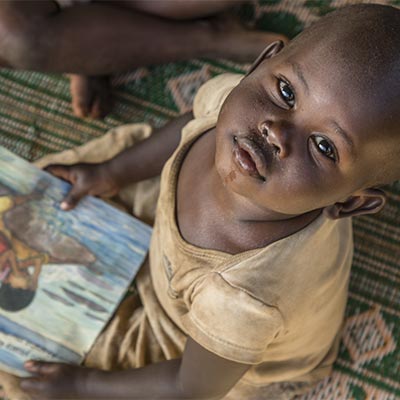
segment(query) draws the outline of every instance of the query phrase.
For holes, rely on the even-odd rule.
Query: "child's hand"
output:
[[[112,176],[105,164],[92,164],[80,163],[69,166],[56,164],[46,167],[45,170],[58,177],[71,183],[73,187],[60,205],[63,210],[69,210],[73,208],[77,205],[81,198],[87,195],[110,197],[116,194],[120,189],[116,181]]]
[[[25,391],[35,399],[57,399],[84,398],[91,394],[85,392],[87,385],[87,378],[91,372],[95,370],[79,366],[74,366],[65,364],[34,361],[29,361],[25,363],[25,368],[36,376],[29,378],[22,378],[20,382],[21,389]]]

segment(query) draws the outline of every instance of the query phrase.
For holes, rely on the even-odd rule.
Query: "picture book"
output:
[[[111,206],[98,198],[87,196],[72,210],[67,212],[60,209],[60,203],[70,188],[69,184],[39,169],[0,146],[0,369],[19,376],[28,376],[22,365],[26,360],[31,359],[79,364],[85,356],[121,301],[146,256],[150,240],[151,228],[133,217]]]

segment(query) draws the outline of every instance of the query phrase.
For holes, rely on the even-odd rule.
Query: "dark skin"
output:
[[[385,202],[385,194],[376,187],[370,169],[386,161],[396,166],[397,158],[391,155],[392,145],[400,145],[397,133],[398,118],[394,121],[376,101],[377,92],[387,93],[390,87],[374,87],[374,96],[352,79],[350,72],[345,75],[331,48],[330,58],[319,50],[296,45],[283,52],[281,43],[275,43],[267,51],[251,73],[233,91],[225,102],[216,127],[205,133],[192,145],[185,158],[180,171],[177,190],[177,219],[181,234],[190,244],[234,254],[243,251],[268,245],[305,227],[322,213],[334,219],[380,211]],[[189,337],[181,360],[173,360],[130,371],[105,373],[84,368],[36,362],[26,364],[27,369],[39,375],[34,378],[22,380],[22,387],[39,397],[81,397],[172,398],[221,399],[250,367],[221,358],[205,349]],[[143,178],[148,167],[152,177],[177,147],[180,127],[187,121],[187,115],[139,145],[131,148],[105,164],[49,167],[50,171],[74,184],[73,195],[65,200],[65,209],[73,208],[82,196],[93,191],[107,177],[102,193],[107,193],[107,187],[115,188]],[[152,144],[162,138],[164,144],[151,150]],[[347,107],[348,97],[359,107]],[[326,76],[332,77],[327,90]],[[69,387],[76,388],[72,394],[66,392]],[[158,159],[157,167],[150,166]],[[132,171],[128,177],[124,171]]]
[[[4,67],[54,73],[71,73],[72,110],[79,116],[103,117],[112,109],[109,75],[129,71],[137,67],[201,57],[222,57],[238,61],[251,61],[269,43],[277,39],[286,40],[283,35],[267,32],[247,30],[231,19],[208,19],[213,15],[224,11],[241,2],[234,0],[170,0],[154,1],[132,0],[93,1],[86,4],[60,10],[54,1],[48,0],[11,1],[3,0],[0,4],[0,65]]]
[[[90,398],[117,399],[205,399],[213,400],[221,398],[243,374],[249,367],[244,365],[227,361],[204,349],[195,342],[189,338],[182,359],[171,360],[150,365],[133,370],[121,371],[105,371],[54,363],[26,362],[25,368],[39,377],[32,379],[22,379],[21,387],[31,394],[33,398],[44,399]],[[210,370],[203,370],[203,365],[208,365]],[[224,374],[220,372],[227,368]]]

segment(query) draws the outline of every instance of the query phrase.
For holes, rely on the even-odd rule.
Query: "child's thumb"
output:
[[[69,193],[67,195],[63,200],[60,205],[61,209],[65,211],[71,210],[72,209],[76,207],[76,206],[82,198],[86,195],[86,191],[82,190],[79,186],[73,186]]]

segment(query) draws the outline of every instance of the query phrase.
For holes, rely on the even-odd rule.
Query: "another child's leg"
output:
[[[182,20],[189,19],[201,18],[216,14],[234,6],[243,3],[243,0],[163,0],[153,1],[143,0],[118,0],[118,3],[124,6],[137,10],[143,11],[150,14],[170,19]]]
[[[226,21],[203,20],[179,21],[162,18],[118,6],[118,2],[106,3],[94,3],[68,8],[56,13],[51,6],[52,2],[40,1],[0,1],[0,58],[9,66],[19,69],[23,68],[45,72],[76,73],[91,75],[103,75],[130,70],[140,66],[187,59],[195,57],[227,57],[235,59],[253,58],[265,44],[281,36],[281,35],[250,31],[234,26]]]
[[[143,0],[114,0],[110,4],[123,6],[135,10],[142,11],[152,15],[162,17],[171,20],[180,21],[184,21],[202,19],[203,24],[208,27],[208,38],[212,38],[215,42],[214,44],[208,43],[208,47],[203,54],[199,54],[195,46],[192,57],[198,57],[209,56],[229,58],[235,61],[253,61],[268,43],[278,40],[286,41],[287,39],[284,35],[272,32],[258,31],[250,30],[246,29],[231,15],[220,16],[212,19],[204,19],[223,12],[246,1],[242,0],[157,0],[153,1]]]
[[[208,21],[202,20],[203,25],[214,31],[215,37],[223,40],[217,40],[213,55],[217,57],[224,57],[239,61],[252,61],[267,44],[275,40],[287,40],[283,35],[269,32],[245,30],[236,20],[228,17],[221,16]],[[110,3],[115,6],[121,6],[171,20],[180,21],[209,17],[241,3],[237,0],[175,0],[171,1],[125,0],[120,0]],[[79,116],[90,116],[96,118],[106,115],[111,108],[111,96],[109,92],[110,86],[108,81],[104,76],[98,78],[94,76],[89,77],[84,75],[71,75],[71,84],[72,104],[75,114]],[[192,47],[193,53],[184,58],[199,57],[206,54],[200,54],[194,42]]]
[[[58,11],[56,3],[50,0],[36,1],[22,1],[2,0],[0,3],[0,67],[7,67],[21,69],[31,69],[40,70],[44,60],[44,46],[42,42],[45,37],[45,21]]]
[[[110,76],[91,76],[75,74],[70,74],[70,89],[72,100],[72,108],[75,115],[79,117],[103,118],[111,111],[113,103],[111,89]]]
[[[178,21],[179,15],[170,15],[171,20],[133,10],[134,1],[129,10],[118,2],[109,3],[105,2],[73,7],[56,12],[54,3],[46,1],[20,1],[16,2],[2,1],[0,5],[0,62],[13,68],[35,70],[46,72],[65,72],[89,75],[104,75],[128,70],[139,66],[187,59],[195,57],[225,57],[240,60],[251,60],[269,42],[283,36],[268,33],[247,31],[239,26],[223,20],[217,21],[208,20]],[[198,8],[189,15],[187,10],[184,17],[199,15],[204,16],[207,10]],[[177,2],[153,2],[175,4],[168,9],[171,14]],[[202,4],[200,0],[189,2],[193,5]],[[162,12],[167,16],[168,7]]]

